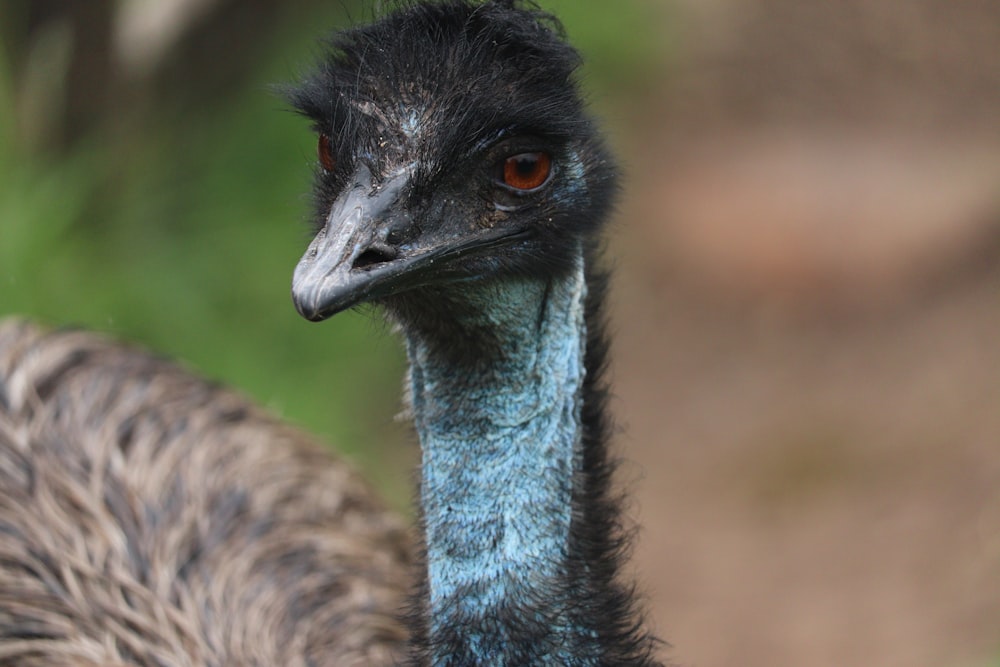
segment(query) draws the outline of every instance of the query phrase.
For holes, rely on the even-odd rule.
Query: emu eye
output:
[[[507,158],[503,164],[502,183],[510,188],[521,191],[529,191],[537,189],[547,182],[551,173],[551,157],[545,152],[531,152],[514,155]]]
[[[318,141],[318,159],[323,169],[328,172],[334,171],[336,166],[336,161],[333,155],[330,138],[327,134],[320,134]]]

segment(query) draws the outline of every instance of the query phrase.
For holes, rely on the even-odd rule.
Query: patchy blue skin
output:
[[[575,150],[571,155],[567,165],[569,177],[567,181],[571,186],[575,190],[585,187],[586,181],[586,169],[578,153]]]
[[[414,335],[408,340],[414,420],[423,451],[422,501],[427,530],[430,636],[448,627],[468,628],[465,646],[485,664],[505,665],[503,651],[512,633],[496,610],[505,605],[545,602],[546,616],[538,622],[557,636],[595,637],[593,629],[571,628],[563,610],[572,608],[571,600],[550,600],[565,569],[571,518],[574,471],[580,467],[580,417],[586,333],[584,314],[586,289],[581,258],[571,276],[548,283],[530,280],[494,282],[468,288],[477,312],[473,326],[488,326],[498,337],[503,356],[474,369],[453,367]],[[570,641],[548,655],[539,655],[532,664],[595,664]],[[434,664],[447,664],[447,655],[434,655]]]
[[[568,203],[574,198],[582,196],[586,196],[586,185],[585,168],[579,154],[574,150],[570,155],[563,168],[567,171],[564,179],[565,189],[556,190],[553,194],[553,200]]]
[[[419,112],[415,109],[409,109],[405,111],[403,120],[401,124],[401,128],[406,137],[412,142],[422,129],[422,112]]]

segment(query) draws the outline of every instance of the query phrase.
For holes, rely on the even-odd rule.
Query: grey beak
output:
[[[409,262],[400,260],[400,245],[412,235],[413,225],[401,200],[413,170],[404,170],[392,175],[376,187],[370,169],[362,163],[352,178],[352,186],[339,197],[332,207],[324,227],[312,241],[294,271],[292,289],[293,300],[299,313],[310,321],[319,321],[372,297],[374,289],[388,277],[405,269]]]

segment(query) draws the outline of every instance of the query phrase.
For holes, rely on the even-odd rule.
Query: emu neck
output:
[[[574,605],[567,570],[575,472],[580,468],[581,410],[586,333],[584,319],[586,288],[581,261],[571,275],[548,282],[527,280],[478,286],[470,297],[471,309],[464,311],[458,324],[472,334],[489,331],[492,345],[476,360],[455,355],[415,334],[408,335],[414,417],[423,452],[421,496],[427,534],[428,643],[433,664],[547,664],[588,665],[586,645],[596,633],[569,618]]]

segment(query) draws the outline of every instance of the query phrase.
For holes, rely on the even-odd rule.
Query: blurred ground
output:
[[[623,427],[622,445],[642,530],[636,566],[651,598],[657,628],[673,646],[663,654],[678,665],[764,667],[783,665],[911,667],[995,665],[1000,654],[1000,100],[1000,5],[994,2],[713,2],[678,3],[665,21],[682,42],[664,98],[630,124],[625,153],[634,158],[615,257],[619,269],[614,309],[617,410]]]

